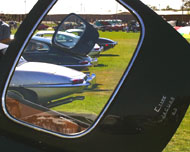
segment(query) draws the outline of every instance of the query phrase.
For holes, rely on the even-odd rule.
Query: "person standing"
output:
[[[4,22],[0,19],[0,43],[2,43],[9,44],[10,40],[11,30],[10,31],[10,26]]]

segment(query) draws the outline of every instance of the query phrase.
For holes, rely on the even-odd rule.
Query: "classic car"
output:
[[[26,48],[23,54],[23,56],[27,61],[34,62],[32,61],[39,62],[43,62],[55,64],[59,65],[63,65],[63,66],[79,70],[84,70],[92,66],[97,64],[98,61],[97,58],[92,58],[89,56],[84,56],[73,54],[70,53],[65,51],[60,48],[55,47],[52,45],[52,41],[53,40],[42,37],[37,36],[33,36]]]
[[[64,113],[56,112],[52,109],[44,109],[45,113],[38,112],[42,107],[38,105],[33,106],[17,98],[9,93],[9,84],[14,76],[16,66],[22,53],[29,42],[35,30],[42,20],[58,0],[39,0],[25,19],[15,35],[15,38],[9,46],[5,54],[1,55],[0,62],[0,87],[2,104],[0,112],[1,118],[0,132],[1,148],[12,152],[13,150],[24,151],[48,151],[46,152],[56,151],[89,152],[106,151],[113,152],[117,151],[142,152],[161,152],[166,146],[174,135],[181,123],[186,113],[190,103],[189,94],[190,73],[188,70],[190,63],[189,57],[190,55],[190,46],[188,42],[160,16],[139,0],[117,0],[117,2],[127,9],[136,17],[140,24],[141,30],[140,38],[137,45],[134,53],[121,78],[117,80],[117,85],[107,102],[93,122],[88,119],[86,121],[91,122],[89,126],[79,126],[66,118]],[[65,48],[73,53],[77,50],[87,52],[92,49],[98,37],[97,33],[83,19],[73,14],[71,16],[76,18],[78,23],[82,23],[86,25],[85,31],[81,36],[77,44],[84,43],[85,45],[76,45],[71,48],[65,47],[63,41],[56,39],[56,33],[54,38],[53,45],[60,48]],[[22,112],[28,112],[31,114],[23,118],[21,113],[14,113],[18,108]],[[24,105],[16,107],[16,103],[22,104],[24,102]],[[29,108],[36,110],[34,115]],[[99,89],[96,93],[104,94]],[[177,134],[184,139],[184,134]],[[78,116],[85,116],[81,112]],[[175,141],[170,148],[176,145]],[[189,143],[189,138],[184,141]],[[78,106],[84,106],[81,102]],[[77,6],[80,8],[81,3]],[[91,101],[90,95],[88,100]],[[65,21],[68,21],[68,16]]]
[[[124,31],[125,26],[120,23],[122,23],[121,20],[97,20],[96,22],[95,20],[94,26],[99,30],[104,31],[102,32],[107,31],[111,31],[109,32],[114,31]]]
[[[68,33],[62,32],[69,29],[69,27],[77,29],[83,29],[83,34],[85,31],[86,25],[81,24],[80,21],[76,20],[74,19],[70,21],[69,18],[67,21],[63,20],[64,24],[60,24],[55,31],[49,31],[45,32],[52,38],[48,39],[43,37],[35,36],[33,36],[30,42],[26,48],[23,54],[23,57],[28,61],[42,62],[51,63],[59,65],[61,65],[79,70],[83,70],[93,65],[96,65],[98,61],[97,58],[92,58],[88,55],[91,51],[95,44],[95,40],[97,40],[99,35],[97,31],[95,31],[96,33],[96,39],[89,43],[90,44],[84,43],[84,42],[87,37],[86,36],[84,40],[79,36],[71,33]],[[77,44],[77,49],[73,47]],[[93,28],[89,23],[89,27],[90,25],[93,30]]]
[[[68,43],[69,46],[69,43],[74,42],[81,33],[82,35],[83,31],[82,29],[68,29],[70,30],[66,30],[65,32],[59,32],[59,37],[61,37],[65,39],[67,39]],[[93,48],[87,55],[90,56],[96,56],[100,54],[104,49],[105,48],[101,47],[97,44],[95,44]],[[37,36],[49,38],[51,39],[53,34],[54,34],[55,31],[39,31],[34,35]],[[78,33],[76,34],[73,33]],[[98,59],[93,59],[96,60]],[[71,31],[73,32],[70,32]]]
[[[98,41],[97,39],[97,44],[103,47],[104,48],[103,51],[105,51],[115,47],[118,43],[118,42],[111,40],[111,39],[99,37]]]
[[[10,83],[10,87],[9,90],[13,90],[18,92],[28,100],[31,101],[41,104],[45,104],[50,101],[56,99],[70,95],[78,92],[82,92],[84,89],[89,87],[95,84],[95,75],[90,76],[81,72],[77,71],[73,69],[67,68],[63,66],[60,66],[52,64],[37,62],[27,62],[22,56],[15,70],[14,76],[13,77]],[[29,96],[30,93],[33,96]]]
[[[117,45],[117,42],[110,39],[106,38],[99,37],[97,41],[97,44],[102,47],[104,48],[100,51],[98,52],[102,53],[100,52],[105,51],[116,46],[114,45]],[[71,29],[64,31],[70,33],[76,33],[74,34],[81,35],[82,34],[82,30],[80,29]]]
[[[78,92],[82,92],[85,88],[90,88],[94,85],[96,81],[96,77],[95,74],[90,75],[62,66],[51,64],[39,62],[28,62],[22,57],[21,57],[15,71],[15,73],[10,83],[10,90],[15,91],[19,93],[26,99],[33,102],[40,104],[45,104],[50,101],[54,99],[56,99],[70,95]],[[7,45],[0,43],[0,53],[4,55],[8,46],[9,45]]]

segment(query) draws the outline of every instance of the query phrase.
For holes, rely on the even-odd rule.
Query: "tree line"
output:
[[[185,11],[190,11],[190,0],[182,0],[181,3],[182,1],[181,5],[180,10]],[[164,8],[160,9],[155,6],[148,6],[155,11],[161,10],[164,11],[168,10],[179,11],[179,10],[171,8],[168,4],[166,7],[167,8]]]

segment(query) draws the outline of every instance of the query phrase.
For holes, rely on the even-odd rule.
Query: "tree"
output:
[[[158,11],[158,8],[155,6],[150,6],[151,9],[155,11]]]
[[[182,2],[184,2],[182,7],[183,7],[184,10],[186,10],[190,11],[190,0],[182,0]]]
[[[166,8],[162,9],[163,10],[174,10],[168,5],[167,4]]]

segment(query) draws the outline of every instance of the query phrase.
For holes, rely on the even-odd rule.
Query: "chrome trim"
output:
[[[90,63],[87,64],[75,65],[62,65],[60,66],[69,67],[89,67],[93,65]]]
[[[48,9],[47,9],[33,28],[31,32],[25,41],[16,58],[5,85],[5,87],[3,91],[2,100],[2,107],[4,112],[6,116],[15,122],[31,128],[36,129],[34,130],[45,132],[59,137],[66,138],[78,138],[84,136],[93,130],[97,125],[100,121],[103,116],[108,109],[114,99],[120,88],[127,76],[134,63],[135,60],[139,52],[144,39],[145,33],[145,29],[143,21],[136,11],[124,2],[121,0],[117,0],[121,3],[127,8],[132,11],[134,15],[138,18],[141,25],[142,30],[141,31],[141,37],[139,41],[139,43],[131,61],[128,67],[116,88],[113,94],[98,117],[97,118],[93,125],[86,130],[82,132],[70,135],[65,135],[44,129],[22,121],[14,118],[9,114],[6,108],[5,102],[6,96],[6,92],[8,88],[9,83],[11,76],[13,73],[19,59],[29,39],[37,27],[37,26],[41,21],[45,15],[57,0],[54,0],[50,5]]]
[[[103,52],[104,48],[102,45],[99,50],[99,52]]]
[[[91,76],[89,75],[87,76],[87,80],[86,80],[89,84],[90,85],[86,88],[91,89],[96,83],[96,74],[92,73],[94,74],[91,74]]]
[[[98,59],[96,58],[92,58],[91,62],[92,66],[94,66],[98,65]]]
[[[35,88],[61,88],[76,87],[87,86],[90,84],[84,83],[80,84],[35,84],[21,85],[17,87]]]

